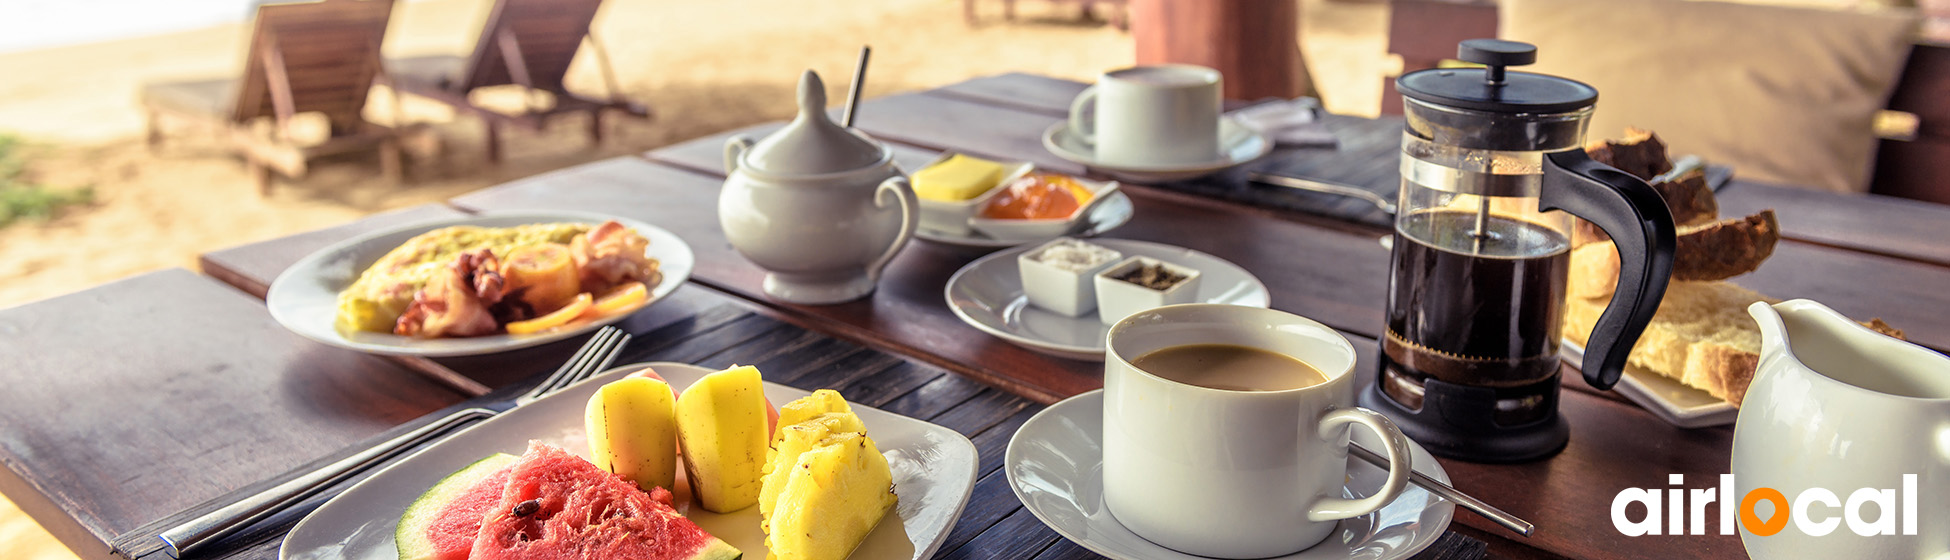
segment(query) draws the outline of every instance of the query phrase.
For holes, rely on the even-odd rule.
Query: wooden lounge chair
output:
[[[434,99],[482,119],[486,125],[488,160],[500,161],[500,127],[508,123],[540,131],[550,119],[560,115],[584,112],[590,114],[589,133],[592,142],[601,142],[602,111],[612,109],[644,119],[652,115],[647,107],[617,97],[619,88],[606,52],[589,28],[602,0],[498,0],[491,9],[470,57],[446,55],[388,59],[387,68],[402,91]],[[568,91],[563,82],[577,51],[586,39],[607,89],[607,99],[590,99]],[[500,113],[470,101],[469,95],[477,89],[514,84],[525,88],[525,110],[517,114]]]
[[[393,0],[323,0],[315,2],[259,5],[242,78],[145,84],[139,95],[148,117],[148,142],[153,146],[161,142],[165,116],[220,123],[225,141],[244,158],[264,192],[268,193],[274,172],[296,179],[305,176],[309,160],[320,156],[378,149],[385,176],[397,181],[401,168],[400,146],[394,129],[367,121],[362,115],[372,84],[386,82],[379,49],[392,11]],[[316,144],[300,145],[293,140],[291,126],[294,115],[310,112],[323,113],[330,126],[330,136]]]

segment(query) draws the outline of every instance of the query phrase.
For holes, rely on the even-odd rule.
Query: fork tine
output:
[[[562,378],[549,392],[559,391],[588,378],[606,369],[614,360],[631,337],[628,333],[618,330],[612,330],[604,334],[610,335],[582,359],[577,370]]]
[[[582,365],[595,353],[604,352],[609,340],[623,332],[612,326],[604,326],[559,368],[530,391],[522,396],[520,400],[525,402],[552,392],[561,386],[563,380],[575,376],[580,370]]]

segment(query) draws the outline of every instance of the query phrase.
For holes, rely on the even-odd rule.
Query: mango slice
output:
[[[643,377],[629,377],[603,385],[588,402],[585,415],[585,425],[591,449],[591,461],[605,470],[626,477],[646,492],[657,487],[669,489],[674,485],[677,462],[676,448],[678,435],[674,397],[671,389],[665,381]]]
[[[693,494],[705,510],[720,513],[736,511],[756,504],[760,491],[760,477],[768,446],[767,411],[760,372],[756,368],[743,366],[712,373],[700,379],[678,397],[676,409],[679,438],[684,452],[682,456]]]

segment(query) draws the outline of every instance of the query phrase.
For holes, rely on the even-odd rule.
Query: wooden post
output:
[[[1218,69],[1224,76],[1224,96],[1229,99],[1249,100],[1270,97],[1289,98],[1314,94],[1314,88],[1300,53],[1298,39],[1300,8],[1297,0],[1132,0],[1130,11],[1130,27],[1136,46],[1137,64],[1190,63]]]

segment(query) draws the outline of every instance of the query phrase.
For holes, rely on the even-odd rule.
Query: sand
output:
[[[184,129],[153,151],[142,142],[144,118],[134,99],[144,81],[233,75],[241,63],[246,24],[229,24],[192,31],[0,55],[0,121],[0,130],[34,142],[31,172],[44,185],[94,188],[97,201],[47,222],[27,221],[0,230],[0,309],[167,267],[195,268],[196,254],[346,222],[375,211],[440,201],[462,193],[545,171],[641,151],[741,126],[788,117],[794,111],[790,93],[800,71],[810,67],[828,78],[830,99],[840,100],[860,44],[875,47],[866,97],[941,86],[973,77],[1020,71],[1087,81],[1099,71],[1131,63],[1133,52],[1130,36],[1079,14],[1076,7],[1022,1],[1016,23],[1001,22],[999,2],[984,2],[979,26],[964,25],[961,2],[953,0],[884,0],[841,2],[789,0],[608,0],[594,27],[614,64],[623,95],[648,104],[659,114],[653,122],[613,119],[604,145],[589,145],[580,118],[564,118],[546,132],[504,135],[504,163],[485,165],[481,123],[420,99],[403,98],[403,115],[393,115],[390,93],[377,88],[368,116],[378,122],[427,123],[440,142],[413,148],[404,185],[386,183],[371,156],[322,161],[303,181],[279,180],[269,196],[260,196],[243,168],[207,131]],[[1389,65],[1384,46],[1386,7],[1381,3],[1305,0],[1302,49],[1330,111],[1371,116],[1378,109],[1381,77]],[[388,55],[465,53],[491,0],[428,0],[399,4],[386,42]],[[0,499],[0,556],[25,560],[59,560],[75,556]],[[570,89],[594,95],[606,94],[602,80],[586,53],[569,74]],[[509,92],[494,92],[487,101],[507,101]]]

